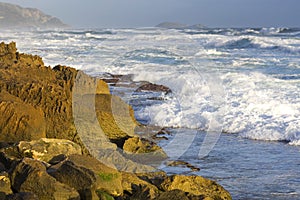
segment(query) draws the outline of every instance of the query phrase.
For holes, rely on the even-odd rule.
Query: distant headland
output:
[[[176,22],[165,22],[161,23],[155,26],[159,28],[175,29],[194,29],[205,28],[205,26],[200,24],[191,25],[178,23]]]
[[[24,8],[15,4],[5,3],[0,2],[0,29],[4,29],[10,28],[14,29],[23,28],[43,28],[47,29],[52,28],[65,28],[70,27],[64,23],[59,19],[55,17],[48,15],[37,9],[33,8]]]

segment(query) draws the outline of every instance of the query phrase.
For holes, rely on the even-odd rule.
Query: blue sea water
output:
[[[168,86],[173,93],[137,93],[136,88],[112,87],[112,92],[120,94],[122,98],[133,105],[138,119],[143,123],[169,128],[172,134],[169,140],[161,143],[171,158],[182,159],[202,168],[197,174],[216,180],[232,193],[233,199],[300,199],[300,59],[300,28],[269,28],[227,29],[207,28],[192,30],[176,30],[152,28],[141,28],[139,29],[107,29],[69,30],[3,31],[0,35],[1,42],[16,41],[19,51],[38,55],[43,57],[45,64],[53,66],[60,64],[72,66],[93,76],[102,77],[112,74],[130,74],[134,81],[147,81]],[[170,173],[192,173],[180,168],[168,167],[164,169]]]

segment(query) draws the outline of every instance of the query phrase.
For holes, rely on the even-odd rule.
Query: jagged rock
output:
[[[77,155],[71,155],[63,162],[57,165],[52,167],[48,170],[51,175],[61,182],[66,184],[78,190],[82,198],[86,199],[94,196],[97,189],[98,191],[104,191],[113,196],[118,196],[122,195],[123,190],[121,185],[122,181],[122,176],[120,172],[105,165],[94,158],[85,156]]]
[[[6,168],[4,164],[0,161],[0,172],[2,172],[6,170]]]
[[[138,137],[134,137],[126,140],[123,147],[123,150],[129,153],[147,153],[151,152],[160,151],[161,149],[161,147],[160,147],[156,144],[155,143],[143,138]]]
[[[28,192],[19,192],[21,193],[17,193],[11,194],[6,196],[5,200],[39,200],[39,199],[35,194]]]
[[[96,107],[96,113],[101,127],[105,134],[111,141],[116,142],[119,147],[121,147],[121,141],[119,144],[118,140],[123,141],[130,136],[134,135],[134,130],[138,123],[135,119],[134,114],[132,107],[125,103],[120,97],[113,95],[102,94],[98,94],[95,98]]]
[[[18,98],[10,94],[5,91],[0,91],[0,111],[2,114],[0,122],[0,130],[1,128],[0,140],[8,142],[12,142],[20,140],[32,140],[41,138],[46,136],[46,124],[45,124],[43,111],[23,102]]]
[[[25,158],[13,168],[11,174],[12,187],[14,191],[19,192],[31,192],[35,194],[40,200],[70,199],[79,199],[79,195],[76,190],[55,180],[55,179],[46,172],[46,167],[39,161],[28,158]]]
[[[142,162],[138,162],[138,158],[136,163],[132,158],[124,157],[127,156],[123,154],[119,151],[118,151],[111,149],[99,149],[92,152],[92,155],[103,163],[107,164],[107,166],[116,167],[119,171],[126,172],[138,173],[151,172],[156,171],[156,170],[155,166],[146,164]],[[143,155],[139,156],[137,157],[143,157]]]
[[[82,152],[81,147],[77,144],[68,140],[62,139],[56,139],[42,138],[42,139],[30,141],[31,142],[23,141],[19,142],[18,146],[19,150],[19,152],[23,154],[24,155],[31,155],[32,158],[43,161],[48,162],[54,157],[59,155],[62,154],[68,156],[66,155],[77,154],[82,154]]]
[[[193,195],[189,193],[180,190],[174,189],[176,190],[172,190],[161,193],[155,200],[168,200],[166,199],[175,200],[204,200],[208,200],[210,199],[205,199],[204,196],[200,195],[199,196]]]
[[[201,177],[180,175],[168,177],[162,176],[156,179],[156,175],[144,173],[156,171],[151,162],[159,166],[162,160],[166,158],[164,152],[155,144],[148,140],[138,138],[134,131],[139,124],[134,117],[133,109],[118,97],[109,94],[109,89],[106,83],[95,78],[90,77],[72,68],[63,66],[57,66],[52,69],[44,66],[41,57],[17,53],[15,43],[5,44],[0,42],[0,109],[7,110],[12,114],[13,119],[8,119],[6,115],[0,115],[0,140],[8,142],[18,142],[24,140],[40,139],[44,137],[70,140],[80,145],[84,153],[89,153],[98,159],[80,155],[70,155],[69,142],[66,149],[55,154],[57,142],[52,149],[50,140],[40,140],[32,142],[22,142],[17,146],[3,146],[0,150],[0,161],[9,171],[13,191],[20,194],[13,196],[22,198],[22,192],[34,193],[40,199],[79,199],[79,196],[88,199],[110,198],[113,196],[119,199],[125,189],[128,198],[139,198],[152,199],[161,191],[167,196],[186,193],[187,197],[198,196],[216,199],[230,199],[229,193],[214,182]],[[122,171],[141,173],[140,178],[135,175],[124,175],[115,169]],[[45,157],[44,151],[54,152],[53,158]],[[23,157],[37,158],[50,162],[52,166],[47,163]],[[77,146],[74,151],[80,153]],[[173,192],[177,189],[183,192]],[[16,126],[16,120],[20,125]],[[50,168],[46,172],[46,166]],[[165,196],[157,196],[161,199]]]
[[[32,8],[24,8],[14,4],[4,3],[0,2],[0,28],[30,28],[34,27],[39,28],[64,28],[68,27],[67,25],[62,22],[58,18],[47,15],[40,11],[40,10]]]
[[[13,193],[11,189],[11,185],[9,176],[7,172],[1,172],[0,175],[0,195],[0,199],[4,199],[2,198],[1,197],[2,197],[6,195],[11,194]]]
[[[79,72],[73,68],[58,65],[52,69],[49,67],[45,67],[43,61],[39,56],[35,56],[18,53],[16,49],[16,44],[13,42],[9,44],[0,43],[0,94],[2,94],[0,101],[0,107],[3,113],[6,109],[14,118],[8,121],[8,115],[2,115],[0,118],[0,137],[3,141],[16,142],[26,140],[38,139],[44,137],[50,138],[67,139],[72,141],[80,145],[85,153],[88,153],[81,139],[81,135],[77,133],[77,128],[74,123],[73,107],[72,107],[74,95],[85,96],[92,96],[96,109],[97,117],[101,127],[110,139],[128,138],[127,134],[132,134],[136,122],[133,116],[133,110],[119,98],[114,96],[109,95],[109,90],[108,86],[104,81],[91,77]],[[124,120],[124,112],[129,113],[130,119]],[[73,94],[74,86],[75,81],[77,85],[76,94]],[[119,109],[123,115],[113,112]],[[15,125],[19,119],[21,126]],[[134,122],[129,125],[129,120]]]
[[[163,171],[157,171],[153,172],[143,173],[138,173],[137,175],[139,178],[160,188],[162,182],[168,177],[166,173]]]
[[[4,165],[6,169],[11,169],[14,163],[19,162],[23,157],[19,152],[17,147],[15,146],[11,146],[4,148],[0,149],[0,162]]]
[[[192,176],[178,175],[174,175],[169,177],[161,184],[162,189],[166,191],[176,190],[176,189],[198,196],[202,196],[205,198],[219,199],[226,200],[230,200],[231,198],[230,194],[221,186],[219,185],[215,182],[211,180],[204,178],[200,176]]]
[[[179,160],[175,160],[177,161],[171,161],[167,162],[167,166],[171,166],[175,167],[173,166],[180,167],[185,167],[189,168],[193,171],[200,171],[200,168],[193,165],[185,161]]]
[[[49,161],[47,162],[51,165],[55,165],[58,164],[63,161],[67,159],[67,156],[63,154],[58,154],[60,155],[55,156]]]
[[[137,163],[141,163],[145,165],[156,166],[160,166],[162,162],[166,159],[167,159],[167,154],[166,156],[165,152],[162,150],[163,149],[153,142],[144,138],[137,137],[133,137],[126,140],[124,144],[123,149],[126,153],[125,156],[131,160],[137,162]]]
[[[159,191],[157,187],[148,182],[141,179],[136,175],[132,173],[128,173],[124,172],[122,174],[122,185],[125,192],[126,190],[127,197],[130,199],[153,199],[158,195]]]
[[[171,89],[163,85],[159,85],[151,83],[146,83],[144,84],[136,90],[139,91],[148,91],[163,92],[166,94],[170,93],[171,91],[172,93]]]

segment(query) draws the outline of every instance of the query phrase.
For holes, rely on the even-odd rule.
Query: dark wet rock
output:
[[[14,192],[11,189],[11,184],[9,176],[7,172],[1,172],[0,175],[0,200],[2,195],[2,197],[9,194],[11,194]]]
[[[165,128],[163,128],[161,129],[156,133],[152,136],[152,139],[157,140],[167,140],[170,139],[166,136],[171,135],[171,132]]]
[[[59,155],[53,157],[48,163],[52,165],[54,165],[58,164],[63,161],[67,159],[67,156],[63,154],[59,154]]]
[[[122,184],[124,191],[124,195],[125,199],[154,199],[159,193],[159,192],[158,188],[154,185],[140,178],[135,174],[131,173],[127,173],[123,172],[122,175]]]
[[[6,169],[10,169],[13,164],[20,161],[23,157],[18,150],[19,149],[15,146],[11,146],[1,149],[0,150],[0,162],[4,165]]]
[[[193,171],[200,171],[200,168],[190,164],[191,163],[189,163],[185,161],[179,160],[175,160],[177,161],[169,161],[167,164],[167,166],[171,166],[175,167],[173,166],[180,167],[185,167],[189,168]]]
[[[17,192],[31,192],[35,194],[41,200],[46,199],[44,200],[59,199],[79,199],[79,195],[76,190],[55,180],[55,179],[46,172],[46,166],[39,161],[28,158],[25,158],[13,168],[11,173],[12,189]]]
[[[4,164],[0,161],[0,172],[6,171],[6,168]]]
[[[106,166],[95,158],[79,155],[71,155],[64,161],[56,166],[52,166],[48,171],[55,179],[76,189],[80,194],[81,198],[86,199],[96,195],[96,190],[104,191],[113,196],[118,196],[122,195],[123,190],[121,185],[122,179],[121,173],[116,170]]]
[[[33,193],[29,192],[22,192],[18,193],[12,194],[6,196],[5,200],[39,200],[38,196]]]
[[[166,199],[175,200],[203,200],[206,198],[202,195],[198,195],[200,196],[193,195],[189,193],[176,189],[174,190],[172,190],[161,193],[155,200],[168,200]],[[210,200],[208,197],[206,200]]]
[[[137,174],[138,177],[143,180],[147,182],[152,184],[161,189],[160,187],[162,183],[168,176],[167,175],[164,171],[157,171],[155,172],[141,173]]]
[[[150,83],[146,83],[144,84],[137,89],[137,91],[150,91],[159,92],[163,92],[167,94],[171,92],[172,92],[171,89],[163,85],[161,85]]]

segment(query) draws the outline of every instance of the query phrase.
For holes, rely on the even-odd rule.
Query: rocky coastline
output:
[[[0,199],[39,199],[43,200],[54,199],[101,199],[106,200],[119,199],[155,199],[159,200],[168,199],[179,200],[192,199],[222,199],[226,200],[231,199],[230,193],[214,181],[199,176],[187,175],[168,175],[164,172],[141,160],[140,158],[160,161],[166,159],[168,155],[154,142],[140,136],[133,131],[143,126],[134,117],[134,110],[119,97],[111,94],[108,85],[105,81],[91,77],[73,68],[59,65],[54,67],[45,66],[41,57],[17,52],[16,43],[6,44],[2,42],[0,46],[0,108],[1,112],[0,121]],[[74,117],[74,112],[89,118],[93,110],[96,119]],[[188,163],[175,161],[171,164],[188,165]],[[154,86],[149,84],[143,89],[149,89]],[[87,102],[94,102],[92,109]],[[97,126],[102,127],[99,135]],[[81,80],[78,84],[78,76]],[[168,92],[166,88],[160,87]],[[82,119],[91,119],[86,121]]]

